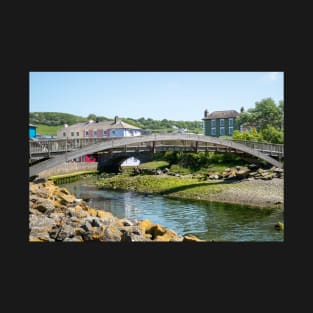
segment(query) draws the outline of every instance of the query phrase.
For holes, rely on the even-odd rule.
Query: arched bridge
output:
[[[54,167],[67,161],[84,155],[102,151],[110,153],[132,152],[136,153],[141,152],[174,151],[194,151],[192,152],[207,151],[226,152],[235,153],[242,156],[247,155],[263,160],[277,167],[282,168],[283,164],[269,155],[283,157],[283,145],[274,145],[260,143],[259,148],[254,145],[250,148],[247,144],[253,144],[250,142],[241,142],[208,136],[192,134],[153,134],[149,135],[131,137],[107,138],[104,140],[100,140],[96,143],[85,146],[78,145],[71,149],[54,149],[49,150],[49,159],[30,166],[29,173],[30,177],[50,168]],[[271,146],[269,151],[267,146]],[[30,150],[30,155],[34,152]],[[276,148],[273,150],[273,146]]]

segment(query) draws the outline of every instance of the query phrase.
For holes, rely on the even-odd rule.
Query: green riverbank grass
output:
[[[225,188],[229,187],[230,183],[207,181],[203,181],[197,178],[183,177],[176,177],[163,175],[153,176],[155,175],[132,176],[122,175],[120,174],[110,178],[100,178],[96,183],[98,188],[108,189],[131,190],[144,193],[155,193],[169,197],[202,200],[209,200],[211,194],[219,193]]]
[[[256,184],[251,184],[247,182],[243,182],[228,180],[208,180],[201,176],[194,176],[188,175],[179,177],[167,175],[143,175],[131,176],[123,174],[119,174],[111,177],[99,177],[96,182],[96,186],[101,189],[128,190],[146,194],[158,194],[169,198],[219,202],[238,204],[250,207],[271,208],[275,209],[279,208],[283,209],[283,202],[271,203],[266,199],[266,191],[258,188],[265,188]],[[263,193],[264,200],[259,196]],[[255,199],[251,197],[255,193]]]
[[[82,171],[71,173],[56,175],[48,177],[48,180],[50,180],[57,184],[67,183],[72,182],[88,175],[91,175],[98,174],[98,170],[90,170],[86,171]]]
[[[146,169],[163,169],[167,167],[169,167],[169,163],[166,161],[154,161],[150,162],[146,162],[139,165],[139,168]]]

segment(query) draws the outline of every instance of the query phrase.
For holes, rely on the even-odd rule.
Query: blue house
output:
[[[239,126],[237,121],[237,117],[241,115],[237,111],[233,110],[219,111],[215,111],[209,114],[207,110],[204,111],[203,126],[203,131],[204,135],[209,136],[217,137],[222,136],[232,136],[234,130],[239,130]]]
[[[37,126],[30,124],[29,125],[29,138],[36,138],[36,130]]]

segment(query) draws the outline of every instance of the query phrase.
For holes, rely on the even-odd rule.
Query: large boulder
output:
[[[29,242],[42,242],[57,241],[72,242],[95,241],[106,242],[113,241],[134,242],[138,241],[147,242],[174,242],[186,240],[184,237],[177,234],[173,231],[164,227],[159,224],[153,224],[151,220],[131,221],[124,219],[119,219],[111,213],[89,207],[85,201],[77,201],[76,197],[69,193],[67,189],[55,186],[53,182],[45,182],[43,183],[30,183],[29,194],[29,226],[30,230],[29,237]]]

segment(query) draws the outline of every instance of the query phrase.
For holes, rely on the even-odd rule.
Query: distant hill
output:
[[[29,115],[29,121],[30,123],[35,125],[39,124],[43,125],[54,126],[67,124],[70,125],[81,122],[87,121],[87,118],[66,113],[50,112],[31,112]]]
[[[86,117],[83,117],[72,114],[55,112],[31,112],[29,115],[29,123],[36,125],[40,125],[41,135],[48,135],[48,131],[50,136],[56,134],[56,129],[58,129],[65,124],[71,125],[77,123],[86,122],[90,119],[101,121],[106,120],[112,120],[115,118],[109,118],[102,116],[97,116],[94,114],[90,114]],[[182,129],[188,132],[198,133],[202,133],[202,121],[177,121],[164,119],[162,120],[156,120],[149,118],[141,118],[137,119],[127,118],[120,117],[123,121],[132,125],[145,129],[149,129],[153,132],[171,132],[177,130]],[[46,125],[47,127],[43,129],[42,125]],[[53,129],[52,133],[48,130]],[[52,126],[54,127],[49,128],[48,126]]]

